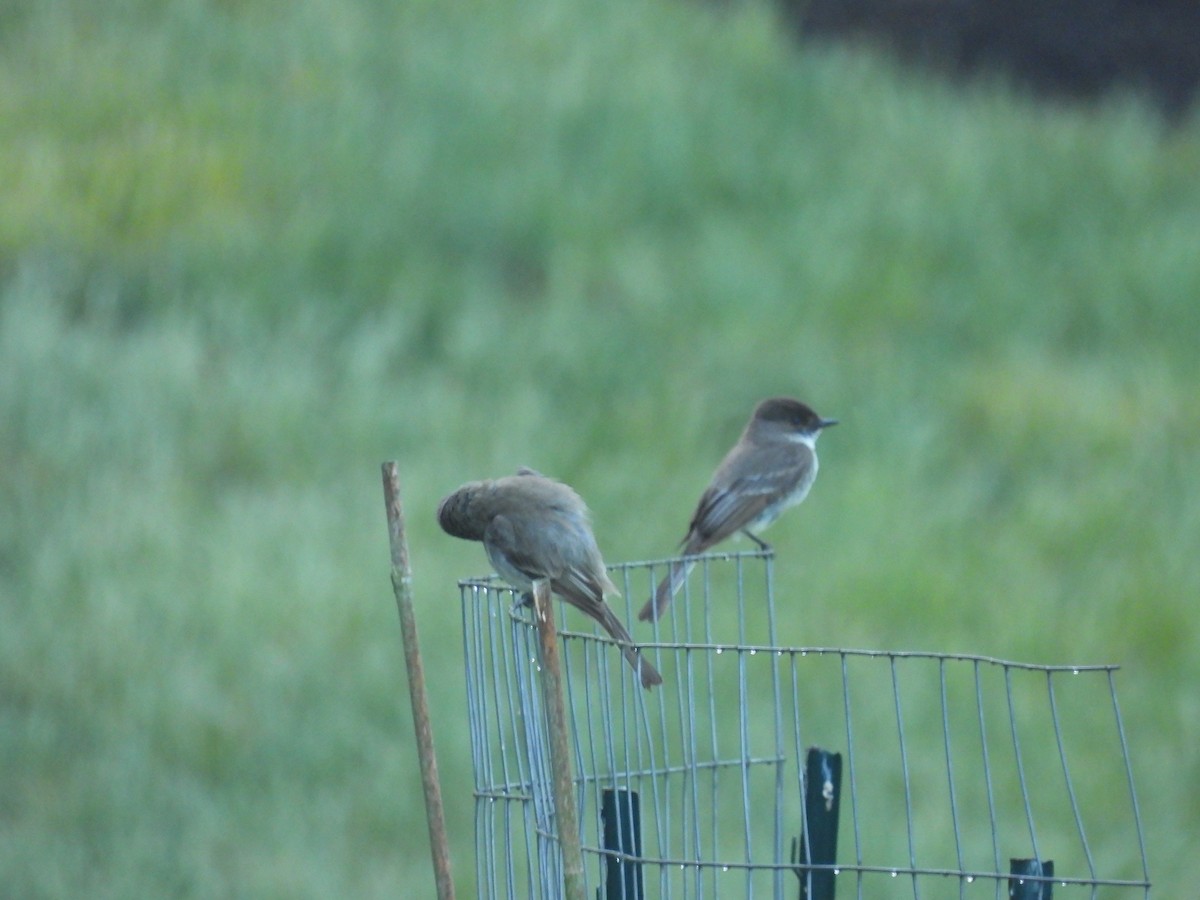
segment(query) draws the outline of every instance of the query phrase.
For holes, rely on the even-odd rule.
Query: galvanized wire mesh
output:
[[[1053,859],[1057,895],[1115,898],[1150,896],[1140,815],[1111,666],[1037,666],[958,654],[865,651],[788,645],[779,632],[796,633],[807,597],[775,602],[770,551],[704,555],[661,621],[633,632],[665,679],[661,687],[644,692],[610,640],[575,611],[560,606],[556,615],[564,642],[566,697],[588,895],[604,898],[601,805],[606,788],[638,792],[644,843],[639,854],[645,898],[801,897],[794,843],[809,838],[803,805],[806,749],[813,744],[843,754],[840,840],[835,879],[841,897],[979,898],[1008,896],[1010,858]],[[530,609],[494,578],[461,581],[469,714],[475,781],[478,897],[487,898],[558,898],[562,883],[537,656],[537,636]],[[611,574],[624,593],[616,611],[628,622],[672,560],[614,566]]]

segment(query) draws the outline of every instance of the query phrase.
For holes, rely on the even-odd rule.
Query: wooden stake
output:
[[[382,466],[383,487],[389,534],[391,561],[391,577],[401,625],[411,705],[423,786],[432,857],[438,900],[454,900],[454,890],[435,753],[416,623],[413,612],[411,574],[408,557],[403,512],[400,499],[398,470],[395,462],[385,462]]]
[[[549,734],[556,828],[563,860],[563,887],[565,900],[586,900],[581,848],[563,695],[559,650],[549,583],[543,579],[533,583],[534,608],[539,632],[541,659],[541,680]]]

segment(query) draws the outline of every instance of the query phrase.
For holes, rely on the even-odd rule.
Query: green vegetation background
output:
[[[353,0],[9,0],[0,11],[0,879],[9,897],[430,897],[432,883],[387,557],[378,463],[398,458],[461,893],[472,896],[472,803],[455,579],[487,571],[481,549],[438,533],[432,509],[459,482],[532,465],[574,483],[594,508],[597,534],[610,562],[669,554],[703,483],[760,396],[791,392],[844,423],[823,441],[823,475],[807,504],[775,527],[779,597],[795,596],[792,644],[969,651],[1039,662],[1115,662],[1147,830],[1152,875],[1166,898],[1200,883],[1199,498],[1200,128],[1194,120],[1169,131],[1131,97],[1090,110],[1035,104],[987,83],[963,90],[900,72],[860,51],[794,47],[764,1],[722,7],[658,0],[534,0],[513,4]],[[1104,833],[1096,844],[1121,856],[1132,835]]]

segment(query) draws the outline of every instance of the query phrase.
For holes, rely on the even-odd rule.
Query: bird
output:
[[[441,500],[436,513],[440,527],[450,536],[482,542],[489,561],[504,581],[525,594],[525,603],[530,601],[533,582],[547,578],[552,592],[599,623],[617,643],[623,655],[646,689],[662,683],[661,675],[637,648],[629,632],[605,601],[605,596],[620,594],[609,577],[591,527],[590,513],[584,501],[570,486],[523,466],[515,476],[468,482]]]
[[[765,550],[770,547],[755,534],[770,525],[787,508],[801,502],[808,493],[819,470],[815,444],[822,430],[836,424],[838,420],[823,418],[801,401],[787,397],[772,397],[759,402],[736,444],[717,467],[693,514],[686,535],[680,544],[683,556],[696,556],[740,531]],[[694,559],[675,562],[639,615],[640,621],[658,620],[695,565]]]

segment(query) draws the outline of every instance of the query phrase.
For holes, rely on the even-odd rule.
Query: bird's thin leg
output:
[[[772,548],[770,544],[764,541],[746,529],[742,529],[742,533],[756,544],[761,551],[768,552],[772,551]]]

